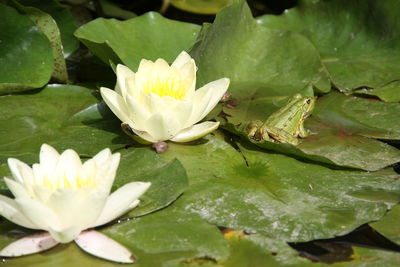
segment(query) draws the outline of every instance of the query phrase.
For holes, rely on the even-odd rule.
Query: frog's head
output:
[[[312,112],[314,108],[315,104],[315,97],[303,97],[301,101],[302,101],[303,114],[308,117]]]
[[[315,97],[302,96],[301,94],[295,94],[290,101],[293,103],[293,106],[302,113],[302,117],[304,118],[309,116],[312,112],[314,108],[315,102]]]

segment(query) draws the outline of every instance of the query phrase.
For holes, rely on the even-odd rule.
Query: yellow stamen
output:
[[[49,188],[50,189],[54,190],[63,188],[70,189],[77,189],[83,187],[95,187],[97,183],[93,177],[85,177],[78,176],[71,180],[67,179],[66,175],[63,175],[55,177],[44,176],[41,182],[42,185]]]
[[[143,92],[147,94],[153,93],[162,97],[165,96],[169,96],[174,98],[178,100],[183,100],[186,95],[188,88],[183,80],[179,79],[175,77],[158,77],[151,80],[146,81],[146,82],[143,86]]]

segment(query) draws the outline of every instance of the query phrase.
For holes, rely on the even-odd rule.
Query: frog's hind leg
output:
[[[270,134],[268,135],[272,138],[277,142],[282,143],[287,143],[291,144],[295,146],[299,144],[300,142],[298,138],[292,135],[281,129],[274,127],[268,127],[264,130]]]

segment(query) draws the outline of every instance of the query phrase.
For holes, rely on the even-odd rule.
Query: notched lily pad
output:
[[[115,63],[121,62],[129,67],[133,70],[136,70],[142,58],[153,60],[159,58],[163,58],[168,61],[172,61],[181,51],[186,50],[191,46],[195,39],[200,27],[198,25],[170,20],[162,17],[159,13],[151,12],[144,15],[125,21],[120,21],[113,19],[106,19],[100,18],[93,21],[82,26],[75,32],[75,36],[82,42],[97,56],[107,64],[111,61]]]
[[[194,166],[202,166],[203,172],[188,171],[191,185],[172,207],[191,213],[198,214],[212,224],[263,235],[280,240],[296,242],[332,237],[345,234],[365,223],[380,219],[390,207],[394,206],[400,199],[400,182],[398,174],[391,170],[372,172],[333,170],[318,165],[301,162],[289,157],[260,151],[255,146],[244,143],[237,144],[239,152],[219,138],[209,136],[209,142],[192,147],[171,146],[169,151],[161,157],[177,157],[188,170]],[[223,161],[218,161],[218,153],[224,153]],[[188,158],[189,151],[194,151]]]

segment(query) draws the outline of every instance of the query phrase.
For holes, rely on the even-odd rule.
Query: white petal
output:
[[[190,91],[194,91],[195,90],[196,80],[196,73],[197,69],[194,61],[192,58],[192,60],[188,62],[180,68],[180,72],[181,78],[185,80],[190,87]]]
[[[4,248],[0,252],[0,256],[5,257],[16,257],[36,253],[44,251],[56,246],[58,242],[52,238],[50,234],[46,232],[47,233],[39,233],[27,236],[20,239],[10,244]]]
[[[108,192],[94,190],[91,188],[81,188],[78,190],[64,189],[60,189],[53,193],[46,204],[56,215],[62,226],[61,229],[73,226],[77,226],[82,229],[86,229],[94,224],[100,215],[107,200]]]
[[[151,93],[146,94],[142,93],[141,97],[143,101],[143,106],[147,109],[150,114],[154,114],[164,112],[168,110],[169,110],[168,102],[163,99],[166,97],[161,97],[158,95]]]
[[[179,69],[186,64],[186,63],[191,61],[192,60],[193,60],[189,54],[185,51],[182,51],[177,57],[174,61],[171,66],[175,67]]]
[[[41,145],[40,154],[40,163],[41,167],[44,172],[49,173],[53,172],[56,167],[58,161],[60,156],[58,152],[52,147],[46,144]]]
[[[223,78],[209,83],[204,86],[196,91],[194,97],[194,108],[190,120],[192,124],[196,123],[205,117],[217,104],[227,90],[229,85],[229,78]]]
[[[36,184],[32,186],[33,195],[36,197],[33,197],[43,203],[46,203],[54,191],[48,187],[40,184]]]
[[[128,107],[130,114],[129,112],[130,119],[134,124],[136,129],[139,130],[144,130],[144,122],[148,119],[151,114],[150,113],[143,104],[138,101],[135,97],[128,95],[126,98],[126,103]]]
[[[142,59],[139,65],[138,70],[135,75],[136,82],[136,86],[137,84],[138,88],[142,88],[142,85],[151,77],[149,77],[152,72],[153,72],[154,64],[152,61],[144,59]]]
[[[17,199],[15,200],[23,214],[27,217],[28,220],[41,229],[48,230],[50,227],[58,229],[62,229],[61,225],[56,215],[53,211],[36,200],[24,198],[25,199]]]
[[[123,64],[118,64],[116,68],[117,81],[115,89],[115,92],[123,96],[129,94],[126,85],[127,80],[134,83],[135,73],[126,66],[122,65]]]
[[[114,91],[104,87],[100,88],[101,95],[103,99],[107,105],[116,116],[123,122],[130,123],[129,116],[129,112],[126,106],[126,104],[123,98],[119,94]]]
[[[29,185],[34,181],[33,172],[31,168],[28,165],[18,159],[10,158],[8,160],[8,165],[13,176],[15,180],[24,185],[25,181],[28,182],[28,186]]]
[[[24,188],[24,186],[14,180],[5,177],[4,180],[7,185],[7,186],[14,196],[16,198],[28,198],[32,195]]]
[[[171,65],[179,70],[182,78],[186,80],[190,86],[190,90],[194,90],[195,89],[196,79],[196,74],[197,68],[195,62],[186,51],[182,51]]]
[[[97,166],[100,166],[106,163],[110,158],[112,154],[110,149],[108,148],[106,148],[104,149],[98,153],[93,157],[93,160],[95,160]]]
[[[171,139],[181,128],[181,124],[173,117],[165,113],[157,113],[153,115],[146,121],[146,132],[157,141],[163,141]]]
[[[41,228],[32,223],[22,212],[17,204],[14,200],[4,196],[0,195],[0,214],[8,220],[14,223],[27,228],[36,229],[41,229]]]
[[[90,159],[84,163],[83,168],[83,175],[88,175],[85,177],[94,177],[98,184],[97,186],[102,188],[103,191],[109,192],[114,181],[116,174],[117,169],[120,161],[120,153],[111,154],[110,150],[106,149],[97,154],[93,159]]]
[[[52,237],[57,241],[61,243],[68,243],[72,241],[77,238],[78,235],[84,230],[86,230],[78,226],[71,226],[71,227],[64,229],[61,231],[57,231],[51,228],[48,230]]]
[[[151,183],[147,182],[131,182],[121,187],[109,196],[102,212],[98,219],[93,227],[105,224],[116,218],[120,216],[138,204],[138,202],[135,202],[141,195],[145,193],[148,188],[150,187]]]
[[[79,156],[75,151],[71,149],[66,149],[60,156],[56,169],[56,175],[59,177],[65,175],[66,179],[72,184],[74,184],[82,169],[82,163]]]
[[[187,142],[195,140],[200,138],[213,131],[217,129],[219,125],[219,122],[218,122],[207,121],[202,123],[194,125],[190,127],[179,132],[175,137],[171,139],[171,141],[178,142]]]
[[[92,230],[82,232],[75,240],[76,244],[83,250],[88,253],[97,257],[105,259],[111,261],[123,263],[134,263],[135,259],[131,252],[128,249],[102,233]]]

